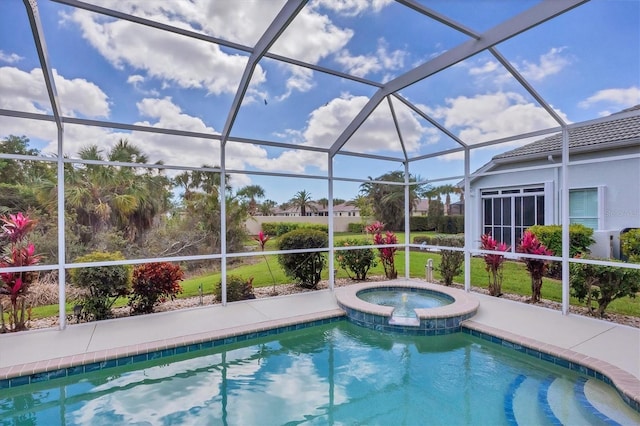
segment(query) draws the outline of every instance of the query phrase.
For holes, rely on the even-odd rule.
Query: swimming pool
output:
[[[638,424],[640,415],[624,404],[614,389],[597,380],[465,333],[423,337],[382,333],[342,321],[338,322],[183,354],[0,391],[0,424],[56,425],[173,424],[271,425],[292,424],[365,424],[378,425],[401,424],[553,424],[557,421],[567,424],[604,424],[609,420],[622,424]]]

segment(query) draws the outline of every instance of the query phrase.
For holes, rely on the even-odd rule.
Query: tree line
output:
[[[177,256],[219,253],[222,239],[220,214],[222,196],[226,203],[226,246],[228,252],[241,251],[247,238],[244,222],[251,214],[273,215],[277,202],[265,199],[265,190],[259,185],[249,185],[234,191],[230,185],[228,176],[222,176],[215,166],[204,164],[200,170],[186,170],[170,178],[161,161],[151,165],[146,154],[126,139],[122,139],[106,150],[93,143],[81,148],[73,160],[64,161],[64,207],[67,262],[91,251],[120,251],[128,258]],[[0,214],[24,212],[39,223],[33,238],[46,263],[57,263],[58,190],[56,161],[0,158]],[[352,200],[333,199],[334,204],[349,203],[359,208],[361,215],[384,222],[389,230],[401,230],[404,226],[404,186],[383,184],[377,181],[404,182],[404,172],[395,171],[386,173],[361,185],[359,194]],[[434,187],[420,183],[417,177],[409,176],[409,203],[411,211],[422,197],[428,199],[435,215],[439,209],[439,195],[458,192],[454,186]],[[325,197],[314,201],[309,191],[301,190],[279,208],[296,208],[302,216],[321,207],[325,209],[329,202]],[[11,135],[0,142],[0,153],[41,157],[41,151],[29,146],[29,138]]]

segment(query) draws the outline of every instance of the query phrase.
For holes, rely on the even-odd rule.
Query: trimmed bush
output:
[[[413,243],[416,244],[420,244],[425,243],[429,245],[445,246],[452,247],[464,247],[464,234],[435,234],[433,235],[419,236],[414,238]]]
[[[375,255],[374,250],[369,248],[364,249],[357,249],[340,251],[336,252],[335,257],[339,267],[345,270],[348,276],[352,279],[361,281],[366,279],[366,275],[371,267],[376,266]],[[365,239],[348,239],[341,242],[339,246],[345,247],[354,246],[363,246],[370,245],[369,241]],[[352,272],[354,276],[351,275]]]
[[[536,225],[528,228],[527,230],[533,233],[544,246],[553,252],[555,256],[562,256],[562,225]],[[569,256],[574,257],[582,255],[587,255],[590,253],[589,246],[595,242],[592,237],[594,233],[592,229],[580,224],[573,224],[569,226],[570,244]],[[561,276],[562,272],[561,262],[551,262],[548,269],[548,276],[558,278]]]
[[[640,263],[640,228],[636,228],[621,234],[620,238],[621,244],[621,256],[623,260],[634,263]]]
[[[437,232],[447,234],[456,234],[464,232],[464,216],[456,215],[450,216],[442,216],[437,218],[436,227]]]
[[[175,265],[168,262],[156,262],[139,265],[134,268],[133,276],[132,295],[128,304],[132,307],[133,312],[139,314],[152,313],[156,305],[167,300],[174,300],[177,294],[181,293],[182,289],[179,283],[183,278],[184,274],[179,265]]]
[[[286,275],[298,282],[299,285],[305,288],[315,289],[321,277],[321,272],[325,265],[325,253],[317,252],[301,253],[282,254],[278,255],[278,260]],[[278,245],[278,250],[292,250],[316,248],[326,248],[328,244],[328,238],[327,234],[321,231],[308,229],[295,230],[283,235],[279,238]]]
[[[359,223],[349,223],[347,227],[349,228],[347,229],[349,233],[364,233],[365,231],[366,224],[361,222],[357,222]]]
[[[81,304],[86,315],[96,320],[106,319],[112,317],[111,308],[118,297],[126,296],[130,292],[133,267],[129,265],[116,265],[112,266],[102,266],[79,268],[70,270],[71,283],[87,291],[81,298]],[[125,260],[124,256],[119,252],[95,252],[75,258],[75,263],[86,263]]]
[[[227,302],[232,302],[251,299],[255,299],[255,295],[253,291],[253,276],[247,280],[241,277],[234,275],[228,275],[227,277],[226,288]],[[222,283],[221,281],[216,285],[215,294],[217,300],[222,301]]]
[[[585,301],[588,308],[592,314],[601,317],[605,316],[605,311],[608,306],[613,300],[627,296],[635,299],[636,293],[640,291],[640,270],[588,264],[576,263],[570,263],[570,285],[572,294],[581,301]],[[597,309],[591,305],[594,300],[597,304]]]
[[[328,226],[323,224],[302,223],[286,222],[267,222],[262,224],[262,230],[265,234],[277,237],[281,236],[289,232],[300,229],[318,230],[323,232],[328,233]]]
[[[415,232],[433,231],[436,227],[431,224],[433,222],[432,218],[428,216],[411,216],[409,219],[410,227],[410,231]]]

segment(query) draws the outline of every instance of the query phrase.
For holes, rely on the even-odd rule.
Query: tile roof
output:
[[[573,128],[569,130],[569,148],[587,151],[610,148],[610,144],[616,144],[622,142],[635,142],[640,144],[640,115],[630,117]],[[517,159],[513,157],[544,155],[561,150],[562,133],[559,133],[492,157],[496,160]],[[620,112],[640,111],[640,105],[637,105]]]

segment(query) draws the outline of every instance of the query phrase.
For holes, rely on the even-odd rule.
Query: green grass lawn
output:
[[[253,277],[253,286],[258,288],[281,284],[291,282],[280,267],[276,256],[257,256],[237,266],[230,265],[226,273],[240,276],[246,279]],[[523,263],[507,261],[504,265],[502,292],[527,296],[531,294],[529,275]],[[197,297],[201,286],[205,295],[213,294],[215,288],[221,280],[220,272],[200,275],[185,280],[181,283],[183,290],[179,298]],[[410,278],[425,278],[425,269],[428,259],[433,259],[434,269],[433,275],[435,280],[440,280],[441,276],[438,270],[440,255],[433,252],[411,251],[409,261]],[[607,312],[636,316],[640,316],[640,298],[625,297],[611,303]],[[471,286],[486,288],[489,284],[483,258],[471,258]],[[545,278],[541,294],[542,298],[558,302],[562,302],[562,290],[560,281]],[[33,308],[32,319],[58,315],[58,304]],[[399,276],[404,276],[405,262],[404,250],[396,254],[396,267]],[[340,233],[335,236],[336,242],[349,238],[367,238],[361,234]],[[382,266],[378,261],[378,265],[369,271],[368,276],[381,276],[385,274]],[[265,251],[277,250],[277,240],[268,240]],[[113,307],[125,306],[129,300],[125,298],[120,298]],[[455,283],[464,283],[464,272],[454,278]],[[347,273],[343,270],[337,270],[337,278],[348,278]],[[570,304],[577,306],[585,306],[572,296]],[[72,312],[74,303],[67,303],[67,312]],[[323,279],[328,279],[328,267],[323,272]],[[411,241],[416,236],[429,233],[411,233]],[[398,234],[400,243],[404,242],[404,234]]]

